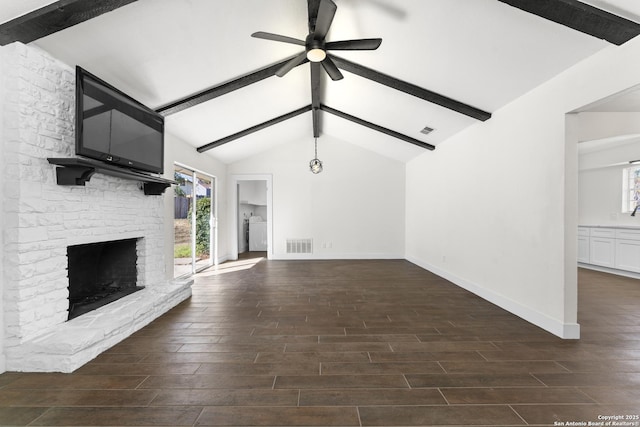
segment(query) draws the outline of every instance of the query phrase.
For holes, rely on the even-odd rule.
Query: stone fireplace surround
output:
[[[71,372],[152,321],[191,295],[191,280],[169,281],[164,271],[163,196],[144,196],[137,182],[97,174],[84,186],[60,186],[56,184],[54,167],[47,162],[47,157],[74,157],[75,76],[73,67],[62,63],[36,47],[15,43],[1,48],[0,97],[2,122],[4,243],[3,262],[4,347],[7,371],[28,371]],[[67,246],[121,239],[137,239],[137,284],[146,288],[67,322],[68,299]]]

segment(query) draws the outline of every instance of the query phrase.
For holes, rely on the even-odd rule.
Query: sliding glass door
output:
[[[216,210],[215,177],[180,164],[175,164],[174,178],[178,183],[174,192],[174,277],[187,276],[215,264],[217,248]]]

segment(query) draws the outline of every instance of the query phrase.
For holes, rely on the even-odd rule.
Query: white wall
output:
[[[622,213],[622,170],[629,166],[629,161],[640,159],[640,112],[626,112],[622,113],[586,112],[575,115],[579,133],[580,147],[579,164],[578,223],[584,225],[640,225],[640,216],[633,217],[627,213]]]
[[[5,169],[4,154],[4,146],[5,142],[4,131],[4,109],[5,102],[0,102],[0,168]],[[6,99],[5,76],[4,68],[7,61],[5,57],[6,48],[0,47],[0,99]],[[5,228],[4,209],[4,185],[0,185],[0,223],[1,227],[0,236],[0,248],[4,248],[4,232]],[[4,251],[0,251],[0,313],[4,313]],[[0,374],[6,370],[6,361],[4,349],[4,332],[5,328],[4,323],[4,316],[0,316],[0,330],[3,336],[0,340]]]
[[[266,206],[267,192],[267,186],[266,181],[255,180],[253,181],[242,181],[238,184],[239,190],[238,196],[239,198],[239,202],[250,205],[262,206]]]
[[[194,147],[171,134],[171,116],[166,119],[164,176],[173,180],[174,161],[191,168],[211,175],[216,178],[217,200],[216,214],[218,219],[218,261],[222,262],[228,258],[227,229],[227,224],[226,165],[206,154],[198,153]],[[165,219],[165,241],[170,243],[165,246],[165,270],[168,278],[172,278],[174,257],[173,253],[174,231],[172,218],[174,217],[174,191],[171,187],[165,193],[164,199]]]
[[[293,258],[286,254],[286,238],[314,238],[314,253],[307,258],[325,259],[336,258],[404,258],[404,210],[405,202],[404,187],[405,165],[343,141],[323,136],[318,141],[318,157],[324,162],[324,171],[317,175],[310,173],[308,165],[314,151],[312,138],[284,145],[263,154],[229,165],[228,170],[229,175],[272,174],[273,214],[273,258]]]
[[[584,225],[638,225],[638,219],[627,214],[621,214],[622,196],[622,167],[610,167],[581,171],[579,175],[579,224]]]
[[[579,171],[605,168],[617,166],[630,166],[629,161],[640,160],[640,138],[635,138],[630,140],[618,142],[614,142],[605,149],[592,152],[580,152],[579,157]],[[639,119],[640,122],[640,114]]]
[[[577,216],[577,132],[565,126],[565,114],[587,104],[640,83],[640,37],[620,47],[609,47],[494,113],[489,121],[475,125],[438,146],[435,151],[421,156],[407,164],[407,258],[441,275],[547,330],[568,339],[580,335],[577,321],[576,236]],[[568,135],[576,140],[566,142]]]
[[[640,216],[631,217],[629,213],[622,213],[622,183],[623,169],[629,167],[629,161],[640,159],[640,141],[615,145],[607,149],[580,155],[579,160],[580,164],[579,181],[579,225],[631,225],[636,226],[640,225]]]
[[[640,112],[581,112],[577,114],[579,127],[577,131],[576,137],[580,143],[606,139],[627,135],[640,134]],[[640,91],[640,88],[635,89]]]

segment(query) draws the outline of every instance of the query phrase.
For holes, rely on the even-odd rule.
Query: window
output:
[[[636,165],[631,167],[623,169],[623,183],[622,212],[625,213],[632,212],[640,202],[640,165]]]

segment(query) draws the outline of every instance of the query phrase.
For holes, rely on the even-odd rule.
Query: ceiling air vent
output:
[[[436,129],[431,128],[427,126],[425,126],[420,132],[423,134],[427,135],[434,131]]]

